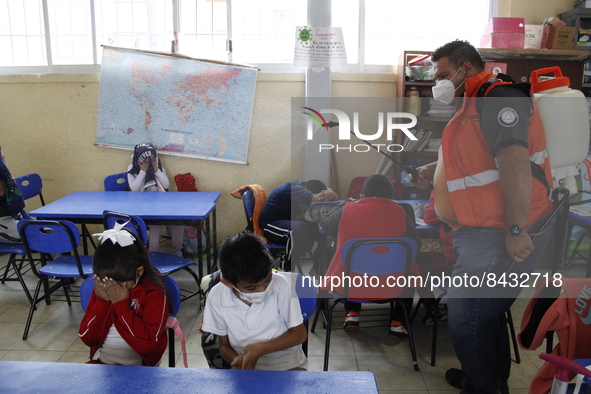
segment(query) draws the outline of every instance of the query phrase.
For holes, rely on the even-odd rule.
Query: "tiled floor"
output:
[[[435,394],[459,392],[445,382],[444,373],[449,368],[459,366],[448,336],[446,322],[440,324],[436,367],[430,366],[429,361],[432,328],[421,324],[422,313],[420,312],[413,326],[420,372],[413,370],[408,342],[393,339],[387,336],[387,327],[360,329],[355,335],[336,329],[332,335],[329,370],[372,371],[376,377],[380,393]],[[40,302],[35,313],[28,340],[21,340],[29,308],[29,304],[18,282],[8,282],[0,286],[0,360],[19,361],[40,361],[82,363],[87,361],[90,350],[77,338],[78,325],[83,315],[80,305],[76,303],[69,307],[65,302],[53,302],[50,306]],[[183,303],[177,317],[187,339],[188,362],[191,368],[208,368],[201,349],[198,329],[201,321],[198,298],[196,297]],[[510,381],[511,394],[525,394],[532,378],[542,363],[537,357],[538,351],[521,351],[521,364],[513,363]],[[318,326],[316,332],[309,335],[309,353],[310,371],[322,371],[323,362],[325,330]],[[516,329],[520,327],[521,318],[528,299],[518,299],[512,308]],[[182,286],[189,288],[194,283],[188,274],[182,272],[173,275]],[[34,290],[35,278],[29,273],[25,275],[30,288]],[[177,367],[183,367],[180,355],[180,345],[177,337]],[[5,265],[8,256],[0,256],[0,268]],[[167,366],[167,353],[161,367]],[[341,319],[335,323],[340,326]]]

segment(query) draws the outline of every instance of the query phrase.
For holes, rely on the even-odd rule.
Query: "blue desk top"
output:
[[[219,394],[226,393],[240,393],[251,394],[270,393],[277,394],[292,393],[296,394],[309,393],[354,393],[365,394],[378,393],[375,377],[371,372],[318,372],[218,370],[102,365],[78,364],[39,362],[7,362],[0,362],[0,392],[11,393],[133,393],[170,393],[174,394],[189,393]]]
[[[98,221],[102,220],[103,210],[110,210],[116,212],[139,216],[149,224],[167,224],[166,221],[185,222],[204,220],[215,207],[215,203],[220,196],[220,192],[131,192],[109,191],[79,191],[71,194],[36,210],[29,212],[32,217],[50,219]]]

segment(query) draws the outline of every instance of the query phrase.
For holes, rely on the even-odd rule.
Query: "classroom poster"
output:
[[[343,67],[347,66],[347,60],[343,36],[341,28],[337,27],[317,27],[297,26],[294,56],[294,66],[299,67]]]

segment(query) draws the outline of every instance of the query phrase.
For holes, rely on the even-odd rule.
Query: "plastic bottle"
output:
[[[547,149],[554,180],[554,187],[564,184],[568,187],[572,195],[576,194],[576,185],[573,177],[579,174],[578,165],[586,158],[589,147],[589,113],[585,97],[581,91],[570,88],[570,78],[564,77],[559,67],[549,67],[532,72],[531,79],[533,96],[539,111],[540,116],[544,125]],[[539,81],[539,75],[553,73],[555,78]]]
[[[407,100],[407,112],[416,116],[421,116],[421,102],[420,93],[417,88],[413,86],[406,92]]]

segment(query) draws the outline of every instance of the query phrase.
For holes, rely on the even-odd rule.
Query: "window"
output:
[[[306,26],[308,0],[290,0],[0,0],[0,47],[4,50],[0,60],[0,72],[44,72],[98,72],[101,59],[102,45],[170,52],[176,31],[179,53],[198,58],[209,58],[261,65],[264,71],[273,63],[285,71],[294,71],[292,65],[296,26]],[[444,43],[457,38],[466,39],[478,47],[480,36],[489,18],[490,3],[496,0],[424,0],[420,2],[381,0],[332,0],[332,26],[342,27],[350,71],[372,70],[377,65],[397,65],[403,50],[432,50]],[[232,52],[229,56],[230,42]]]

